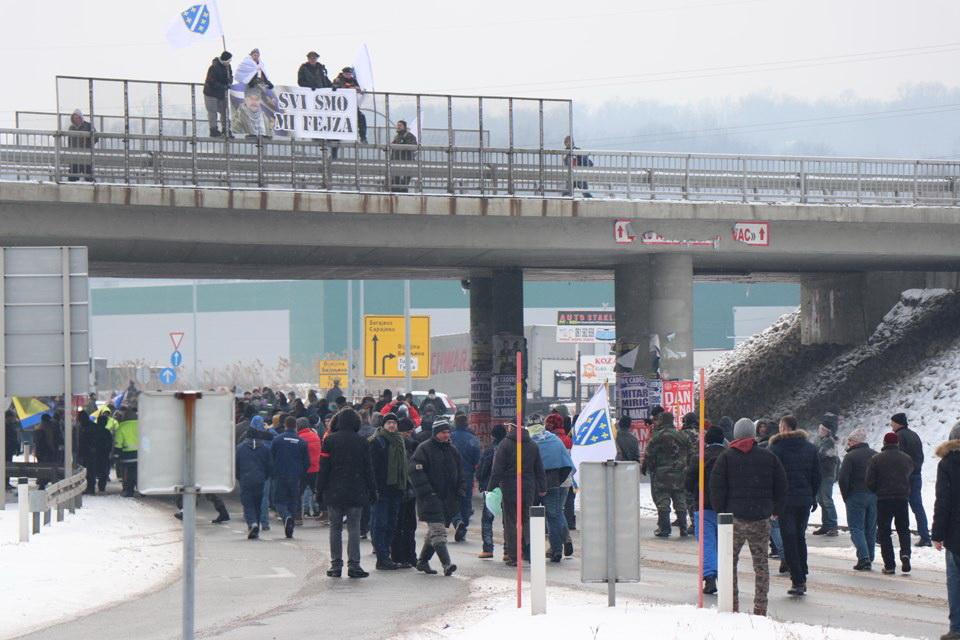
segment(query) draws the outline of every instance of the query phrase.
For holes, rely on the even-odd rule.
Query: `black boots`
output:
[[[434,575],[438,572],[429,566],[429,561],[432,557],[434,553],[434,548],[425,541],[417,561],[416,568],[419,571],[429,575]]]
[[[654,535],[657,537],[666,538],[670,536],[671,532],[671,524],[669,511],[658,511],[658,527]]]
[[[218,517],[212,520],[212,524],[220,524],[226,522],[230,520],[230,516],[225,507],[221,505],[218,509]]]
[[[251,540],[259,538],[260,529],[259,524],[254,524],[248,528],[248,533],[247,538]]]
[[[716,594],[718,590],[716,582],[716,577],[711,576],[704,579],[703,593],[709,595]]]
[[[435,545],[435,551],[443,566],[445,576],[450,576],[456,571],[457,567],[455,564],[452,564],[447,548],[446,543],[443,543]]]
[[[681,513],[678,518],[678,526],[679,534],[681,538],[687,537],[689,530],[687,526],[687,522],[686,513]],[[691,523],[691,529],[692,527],[692,521]]]

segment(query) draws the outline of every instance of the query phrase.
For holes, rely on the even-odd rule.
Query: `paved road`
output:
[[[479,532],[472,530],[466,542],[451,545],[453,558],[460,568],[454,577],[426,576],[412,571],[376,573],[369,543],[363,543],[364,565],[373,575],[365,580],[333,580],[326,577],[327,530],[310,521],[289,542],[276,527],[257,542],[246,541],[236,501],[227,503],[236,518],[223,527],[205,524],[212,515],[208,502],[200,501],[199,551],[197,635],[206,639],[257,640],[309,637],[312,629],[336,630],[336,637],[375,640],[391,632],[409,630],[438,616],[455,615],[459,605],[466,601],[473,579],[489,576],[510,579],[516,573],[498,561],[477,559]],[[787,597],[788,579],[772,578],[769,614],[776,619],[936,639],[945,631],[947,607],[943,571],[916,570],[909,576],[886,577],[879,574],[855,574],[850,568],[853,562],[811,554],[810,592],[803,600]],[[177,581],[151,594],[67,623],[21,637],[32,640],[165,640],[179,637],[180,585]],[[696,542],[653,539],[654,521],[645,518],[642,524],[643,582],[619,587],[619,593],[665,603],[695,603]],[[579,585],[579,563],[565,560],[561,565],[548,565],[548,583],[605,592],[605,585]],[[844,536],[830,540],[810,539],[814,546],[849,546],[849,540]],[[752,600],[752,575],[743,576],[743,602]]]

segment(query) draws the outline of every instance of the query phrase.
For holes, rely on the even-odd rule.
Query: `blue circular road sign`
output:
[[[167,367],[162,369],[159,373],[158,377],[161,383],[166,384],[173,384],[177,379],[176,372],[172,367]]]
[[[172,353],[170,358],[170,362],[172,367],[178,367],[182,364],[183,358],[182,353],[178,350]]]

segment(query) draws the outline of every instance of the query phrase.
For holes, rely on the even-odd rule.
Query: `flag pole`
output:
[[[523,548],[522,491],[522,440],[523,416],[522,404],[523,400],[522,381],[522,352],[518,351],[516,355],[516,403],[517,407],[516,426],[516,438],[517,442],[516,451],[516,544],[515,555],[517,566],[517,609],[522,608]]]
[[[698,460],[699,492],[699,508],[697,516],[698,562],[697,588],[698,596],[698,608],[704,608],[704,597],[702,584],[704,567],[704,510],[705,496],[704,492],[705,472],[705,373],[701,367],[699,378],[700,387],[699,400],[699,456]]]

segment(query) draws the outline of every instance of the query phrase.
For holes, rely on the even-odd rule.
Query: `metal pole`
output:
[[[531,541],[530,545],[531,561],[531,611],[532,615],[546,614],[546,574],[545,543],[545,506],[535,506],[530,508],[530,535]]]
[[[705,496],[704,491],[705,473],[705,373],[703,367],[700,372],[699,431],[698,494],[697,532],[698,548],[698,608],[703,608],[703,593],[704,553],[705,548],[704,521]]]
[[[543,109],[543,101],[542,99],[538,101],[539,107],[539,149],[538,153],[539,161],[539,192],[542,197],[545,193],[544,176],[544,135],[543,118],[544,114]]]
[[[523,555],[522,551],[523,543],[523,531],[522,508],[523,497],[522,486],[522,445],[523,441],[522,432],[523,427],[522,410],[522,352],[518,351],[516,355],[516,428],[516,529],[516,538],[515,557],[517,569],[517,609],[522,608]]]
[[[576,346],[576,367],[574,384],[575,394],[575,409],[578,416],[581,411],[581,404],[582,392],[580,375],[581,367],[581,354],[579,346]]]
[[[198,362],[199,339],[198,330],[198,292],[197,279],[192,280],[192,314],[193,336],[193,375],[195,387],[199,389],[201,386],[199,375]]]
[[[412,392],[412,379],[410,349],[411,345],[410,307],[411,303],[410,280],[404,280],[404,298],[403,302],[404,308],[404,331],[405,335],[404,340],[404,355],[405,375],[406,393]]]
[[[479,130],[478,149],[478,169],[479,191],[481,196],[485,195],[484,178],[484,165],[483,167],[484,157],[483,130],[483,98],[478,96],[478,126]]]
[[[729,513],[719,513],[718,518],[718,611],[723,612],[733,612],[733,607],[733,515]]]
[[[17,490],[19,513],[19,542],[23,543],[29,542],[30,534],[29,490],[28,482],[28,478],[21,476],[18,480]]]
[[[63,347],[64,369],[63,374],[64,396],[64,478],[69,477],[73,473],[72,386],[72,346],[70,264],[70,247],[62,247],[61,252],[63,319],[63,335],[64,343]],[[73,502],[71,498],[70,503],[70,512],[74,513]]]
[[[360,279],[359,288],[359,315],[361,322],[365,324],[365,281]],[[365,367],[362,364],[358,377],[360,381],[359,388],[361,393],[356,396],[361,397],[366,393]]]
[[[201,393],[195,391],[175,394],[184,401],[184,409],[186,430],[183,475],[184,482],[183,491],[183,549],[182,640],[194,640],[194,631],[195,578],[196,574],[195,558],[196,528],[196,508],[197,488],[194,483],[195,455],[195,432],[196,400],[202,397]]]
[[[128,81],[124,80],[123,85],[123,93],[124,125],[123,129],[124,133],[123,141],[124,153],[124,183],[130,184],[130,173],[129,150],[130,143],[129,108],[129,85]]]
[[[615,527],[616,522],[615,513],[614,473],[616,461],[608,460],[603,463],[604,467],[606,528],[606,546],[608,598],[608,607],[614,607],[616,603],[616,589],[617,575],[615,546],[616,542]]]
[[[351,399],[354,395],[354,343],[353,334],[354,328],[353,305],[353,281],[348,279],[347,284],[347,350],[348,370],[345,393]]]
[[[508,147],[507,160],[508,164],[507,168],[508,174],[508,195],[514,195],[513,171],[514,167],[514,121],[513,98],[508,98]]]
[[[9,405],[9,401],[6,395],[5,368],[5,278],[4,274],[5,262],[5,251],[0,247],[0,400],[5,411]],[[6,433],[0,440],[0,484],[5,495],[7,485],[6,454]],[[4,510],[6,501],[4,498],[0,503],[0,510]]]

